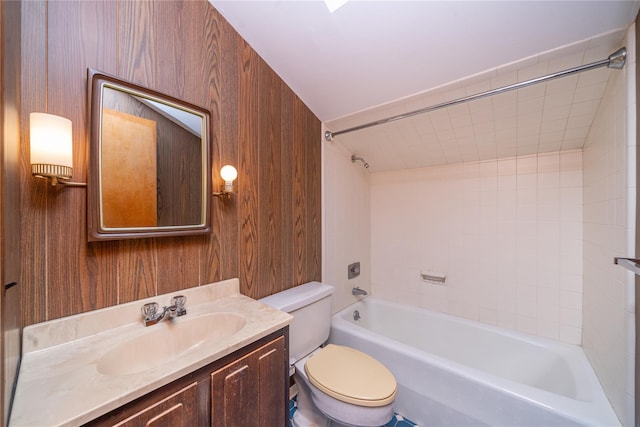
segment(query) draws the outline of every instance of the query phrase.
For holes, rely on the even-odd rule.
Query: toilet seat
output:
[[[305,373],[312,384],[326,394],[340,401],[366,407],[376,407],[388,405],[393,402],[397,391],[397,383],[392,373],[378,361],[366,354],[352,348],[330,344],[308,358],[304,366]]]

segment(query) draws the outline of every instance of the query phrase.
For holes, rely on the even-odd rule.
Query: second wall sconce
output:
[[[39,178],[47,179],[52,186],[60,185],[75,186],[86,186],[86,183],[70,182],[73,170],[72,139],[72,122],[66,118],[46,113],[30,113],[30,156],[32,175]]]
[[[236,168],[230,165],[226,165],[221,168],[220,173],[221,178],[225,181],[225,183],[220,192],[214,192],[213,195],[216,196],[222,196],[229,197],[233,192],[233,182],[237,177],[237,172]]]

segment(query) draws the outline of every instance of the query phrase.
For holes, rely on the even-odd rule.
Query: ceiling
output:
[[[322,1],[232,1],[210,0],[228,21],[331,130],[335,131],[547,74],[605,58],[623,44],[627,28],[633,21],[640,6],[640,1],[351,1],[331,14]],[[334,140],[351,152],[366,158],[372,172],[484,160],[570,149],[582,147],[608,79],[616,70],[600,69],[380,126],[339,136]]]

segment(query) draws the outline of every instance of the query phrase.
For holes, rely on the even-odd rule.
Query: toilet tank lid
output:
[[[285,312],[290,313],[305,306],[331,295],[334,291],[334,287],[330,285],[319,282],[309,282],[266,297],[259,300],[266,304]]]

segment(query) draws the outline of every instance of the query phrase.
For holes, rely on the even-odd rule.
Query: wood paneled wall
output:
[[[88,2],[26,1],[22,9],[21,149],[22,309],[26,325],[238,276],[243,294],[258,298],[321,277],[320,122],[312,113],[207,1],[94,1]],[[51,188],[29,174],[28,113],[40,110],[67,117],[73,121],[74,153],[74,181],[86,181],[89,127],[86,96],[88,66],[209,109],[212,114],[212,161],[215,186],[221,183],[218,170],[227,162],[238,168],[237,193],[231,200],[212,199],[212,235],[86,243],[86,190],[79,188]]]

